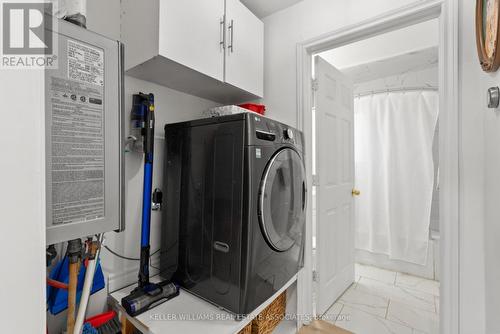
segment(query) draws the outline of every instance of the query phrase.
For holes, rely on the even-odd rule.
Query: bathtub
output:
[[[440,279],[439,272],[440,237],[439,231],[431,230],[429,234],[429,245],[426,265],[418,265],[416,264],[398,260],[391,260],[386,254],[377,254],[358,249],[355,250],[355,256],[356,262],[390,270],[401,272],[429,279],[438,280]]]

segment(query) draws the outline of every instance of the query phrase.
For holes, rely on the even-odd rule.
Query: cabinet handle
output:
[[[234,51],[234,22],[232,19],[231,22],[229,26],[228,27],[228,31],[230,31],[230,41],[228,45],[228,48],[231,52],[232,54]]]
[[[220,20],[220,46],[222,52],[224,50],[226,45],[225,30],[225,16],[223,16]]]

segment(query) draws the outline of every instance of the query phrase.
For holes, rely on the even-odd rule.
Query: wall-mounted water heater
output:
[[[123,47],[121,43],[64,21],[58,20],[55,46],[58,65],[56,69],[45,69],[46,115],[46,209],[47,245],[104,232],[124,230],[124,220],[123,103]]]

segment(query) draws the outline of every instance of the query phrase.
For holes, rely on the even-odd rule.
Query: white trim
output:
[[[47,247],[46,242],[46,202],[46,161],[45,159],[46,155],[46,136],[44,135],[46,132],[46,115],[43,108],[41,107],[40,126],[41,139],[39,145],[40,149],[40,153],[38,157],[40,169],[40,181],[41,185],[40,190],[40,201],[38,204],[40,207],[40,218],[41,224],[38,225],[39,230],[38,235],[42,237],[39,239],[40,244],[39,247],[40,251],[37,265],[40,266],[43,264],[43,268],[39,274],[40,276],[43,294],[43,299],[38,301],[39,303],[43,305],[42,311],[46,309],[46,260],[45,251]],[[39,97],[40,101],[39,105],[41,106],[45,106],[46,95],[45,94],[46,90],[45,75],[43,74],[36,77],[39,81],[30,87],[41,87],[38,91],[37,97]],[[45,313],[43,311],[41,327],[44,331],[47,326],[47,318]]]
[[[439,52],[440,108],[440,232],[441,239],[440,260],[441,267],[440,272],[441,277],[440,302],[442,306],[440,314],[441,328],[441,333],[460,333],[460,296],[459,239],[460,217],[459,208],[460,200],[459,196],[460,182],[459,176],[460,128],[459,89],[458,28],[458,0],[447,0],[443,2],[440,19],[440,48]]]
[[[458,90],[459,86],[458,75],[458,0],[427,0],[416,2],[365,21],[351,25],[298,44],[297,49],[297,127],[303,131],[306,139],[306,152],[311,152],[312,118],[306,110],[312,110],[312,89],[310,82],[312,75],[312,54],[316,53],[429,20],[439,18],[440,24],[439,78],[440,84],[440,163],[441,176],[440,193],[441,253],[441,291],[440,334],[459,334],[459,191],[459,154],[460,150],[459,133],[459,115]],[[311,241],[312,229],[312,213],[309,204],[307,212],[306,243],[304,269],[299,275],[297,296],[298,300],[298,314],[313,314],[312,249]],[[311,154],[306,154],[306,170],[312,170]],[[312,175],[308,174],[308,184],[312,185]],[[312,195],[309,191],[308,203],[312,202]],[[302,319],[298,326],[307,323],[306,319]]]

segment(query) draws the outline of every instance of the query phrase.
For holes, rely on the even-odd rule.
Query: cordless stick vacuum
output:
[[[138,279],[138,287],[133,290],[130,295],[122,298],[122,305],[130,316],[136,316],[166,301],[175,297],[179,294],[179,290],[178,286],[170,282],[152,283],[149,280],[150,240],[150,229],[152,185],[154,148],[154,125],[155,121],[154,112],[154,95],[140,93],[133,96],[132,121],[140,128],[143,139],[144,163],[144,175],[141,238],[141,242],[140,265]]]

